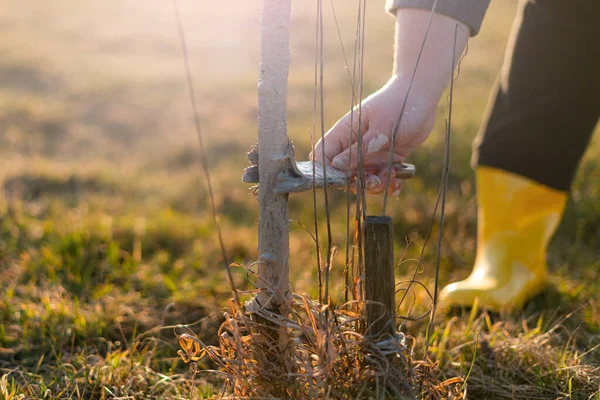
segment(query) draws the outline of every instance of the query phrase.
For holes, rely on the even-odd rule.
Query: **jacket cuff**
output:
[[[490,0],[439,0],[435,13],[446,15],[467,25],[471,30],[471,36],[475,36],[479,32],[483,18],[488,7]],[[386,0],[386,10],[395,16],[397,10],[401,8],[416,8],[420,9],[431,10],[435,0]]]

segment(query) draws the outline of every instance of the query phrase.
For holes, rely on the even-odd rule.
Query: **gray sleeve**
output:
[[[442,14],[453,18],[469,26],[471,30],[471,36],[475,36],[479,31],[484,16],[490,2],[490,0],[439,0],[436,10],[436,13]],[[386,0],[386,10],[394,15],[399,8],[414,8],[431,10],[435,0]]]

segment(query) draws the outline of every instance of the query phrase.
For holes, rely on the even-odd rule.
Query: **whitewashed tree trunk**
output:
[[[291,0],[262,0],[261,32],[261,59],[258,89],[258,143],[260,183],[258,193],[260,209],[258,229],[259,273],[260,277],[258,283],[259,288],[270,288],[276,290],[276,296],[271,296],[267,290],[258,295],[259,305],[274,309],[279,308],[282,299],[290,295],[289,269],[288,265],[289,247],[288,194],[274,194],[277,177],[289,155],[289,142],[287,134],[287,96],[289,67],[290,63],[289,28],[291,9]]]

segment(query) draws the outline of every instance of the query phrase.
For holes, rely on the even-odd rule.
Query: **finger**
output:
[[[356,141],[359,124],[359,120],[356,109],[352,113],[348,113],[334,124],[332,128],[320,139],[315,146],[313,151],[310,155],[310,159],[316,160],[324,163],[331,164],[332,160],[341,153],[350,147],[350,145]],[[362,130],[365,130],[368,125],[367,119],[364,115],[361,119]]]
[[[389,181],[389,187],[387,187],[387,191],[390,196],[399,196],[402,187],[404,183],[404,179],[398,177],[396,169],[392,169],[392,173],[391,177]],[[386,178],[381,178],[384,186],[381,191],[382,193],[386,190],[385,186],[387,182],[387,169],[379,173],[380,177],[384,177]]]
[[[363,149],[362,153],[365,167],[370,167],[383,168],[389,164],[390,140],[388,136],[380,131],[375,129],[371,129],[363,136]],[[332,164],[335,167],[342,170],[347,169],[356,170],[358,165],[358,141],[333,159]],[[409,145],[401,146],[396,145],[392,159],[392,163],[404,162],[402,161],[413,152],[415,148]]]
[[[388,192],[391,196],[396,197],[400,195],[404,181],[403,180],[398,178],[394,178],[391,183]]]
[[[373,175],[367,175],[365,179],[365,186],[369,186],[369,184],[372,188],[374,185],[379,185],[379,181],[374,179],[379,179],[377,176]],[[358,193],[359,179],[357,178],[358,179],[353,179],[350,184],[350,189],[351,193],[355,195]],[[369,177],[371,180],[370,184],[369,182]],[[374,176],[375,178],[370,178]],[[361,186],[362,188],[362,183]]]
[[[389,169],[390,164],[390,152],[389,147],[387,149],[380,151],[372,153],[368,153],[365,157],[365,166],[368,168],[372,167],[382,169]],[[393,153],[392,162],[392,168],[394,164],[401,163],[414,151],[414,147],[408,146],[403,146],[401,147],[397,145],[394,149]]]
[[[388,175],[390,175],[388,170],[387,169],[383,169],[378,172],[379,184],[377,185],[373,185],[371,188],[367,187],[370,193],[375,194],[379,194],[385,192],[387,181],[388,183]],[[391,173],[390,182],[395,176],[395,170],[392,169]]]
[[[365,182],[366,188],[369,193],[371,193],[376,194],[381,193],[381,189],[384,185],[381,179],[378,175],[368,175]]]
[[[362,149],[363,159],[366,160],[366,158],[369,154],[373,154],[381,152],[387,148],[389,150],[389,138],[383,133],[377,130],[374,129],[367,131],[363,137],[362,144]],[[349,169],[353,170],[357,168],[358,162],[358,141],[333,158],[332,165],[339,169]]]
[[[403,185],[403,179],[397,177],[397,173],[396,169],[392,168],[391,173],[389,180],[389,186],[387,189],[389,195],[396,196],[400,194],[401,189]],[[381,183],[378,185],[372,185],[371,187],[367,187],[368,191],[373,194],[378,194],[386,192],[386,184],[388,184],[388,174],[389,170],[386,168],[379,170],[378,176]]]
[[[387,150],[371,154],[364,159],[365,169],[369,171],[374,171],[371,173],[379,173],[379,171],[386,170],[387,172],[390,168],[389,159],[390,158],[389,149]],[[394,165],[398,165],[404,161],[404,157],[394,152],[392,158],[392,163],[391,167],[395,170]]]

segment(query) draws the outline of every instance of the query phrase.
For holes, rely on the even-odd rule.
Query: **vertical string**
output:
[[[354,267],[355,249],[355,235],[350,233],[350,228],[351,214],[350,210],[351,206],[351,182],[349,179],[346,188],[347,193],[346,200],[346,249],[344,275],[345,286],[344,293],[345,304],[350,300],[348,294],[350,286],[349,281],[349,268],[350,270],[350,275],[353,279],[355,275]],[[350,133],[348,139],[348,149],[353,143],[353,138],[355,133],[353,129],[354,125],[354,119],[356,99],[355,90],[357,59],[357,53],[359,44],[361,12],[361,0],[358,0],[358,14],[354,41],[353,58],[353,66],[351,80],[351,95],[350,118]],[[349,158],[349,164],[350,166],[352,159],[352,155],[350,151]],[[347,173],[349,177],[352,171],[349,166]]]
[[[329,305],[329,290],[332,250],[332,240],[330,218],[330,212],[328,191],[327,170],[327,164],[323,162],[324,188],[323,186],[327,229],[327,258],[325,261],[326,266],[325,275],[325,302]],[[323,40],[324,40],[323,25],[322,0],[318,0],[319,8],[319,35],[320,45],[319,52],[320,74],[319,78],[320,84],[320,95],[321,139],[323,143],[322,150],[322,159],[325,160],[325,147],[326,145],[324,140],[325,132],[324,101],[324,71]]]
[[[439,0],[434,0],[423,39],[420,47],[415,66],[412,73],[410,82],[404,100],[398,120],[393,128],[392,143],[395,143],[397,138],[397,134],[404,112],[405,108],[419,63],[429,33],[436,8]],[[403,294],[398,306],[401,306],[410,290],[418,272],[421,264],[425,249],[428,243],[432,231],[436,213],[439,205],[442,186],[442,181],[438,188],[438,195],[434,209],[421,251],[417,261],[417,265],[406,289]],[[386,181],[386,185],[384,195],[384,206],[387,202],[387,198],[389,189],[391,170],[391,162],[393,155],[392,153],[387,170],[390,172]],[[385,205],[383,208],[383,215],[385,215]],[[393,153],[393,148],[389,150]]]
[[[365,176],[362,134],[362,104],[363,92],[364,70],[364,51],[366,18],[366,0],[363,0],[360,30],[359,51],[360,60],[359,63],[359,92],[358,115],[357,158],[357,178],[356,221],[356,230],[358,258],[358,275],[356,278],[355,293],[361,301],[363,298],[362,281],[364,279],[363,228],[363,222],[366,218],[367,207],[366,203]]]
[[[317,0],[317,8],[315,26],[316,24],[315,45],[314,83],[313,100],[313,112],[312,129],[310,133],[311,145],[314,149],[314,139],[313,135],[316,130],[317,97],[317,90],[318,74],[320,42],[319,40],[320,28],[320,12],[321,14],[320,0]],[[315,163],[313,162],[312,167],[313,189],[312,187],[313,199],[313,209],[315,234],[315,238],[317,257],[318,285],[318,290],[319,302],[323,304],[323,288],[322,279],[321,256],[321,252],[319,238],[317,204]]]
[[[349,179],[346,188],[346,262],[344,268],[344,302],[347,303],[349,299],[348,292],[350,288],[350,284],[348,281],[350,268],[350,276],[354,277],[354,235],[350,236],[350,208],[352,192],[350,191],[351,183]],[[358,44],[360,21],[360,17],[361,9],[359,0],[358,3],[358,18],[356,24],[356,31],[354,35],[354,54],[352,62],[352,75],[350,79],[351,89],[352,90],[350,104],[350,134],[348,137],[348,149],[352,144],[352,140],[354,136],[354,106],[356,103],[355,87],[356,77],[356,54],[358,50]],[[349,154],[348,160],[348,164],[352,163],[352,154]],[[350,176],[352,172],[348,166],[347,174]],[[352,254],[349,253],[352,246]],[[346,61],[346,69],[348,64]]]
[[[432,310],[426,336],[425,349],[425,357],[427,357],[429,346],[429,341],[433,327],[434,320],[437,307],[439,286],[439,274],[441,258],[441,251],[443,236],[443,231],[445,212],[445,208],[447,188],[449,172],[450,154],[450,141],[452,117],[452,110],[454,83],[454,79],[457,33],[459,25],[457,23],[454,31],[454,40],[452,60],[452,71],[448,101],[448,114],[446,124],[445,147],[445,152],[443,176],[442,199],[439,228],[435,277],[434,286]]]

